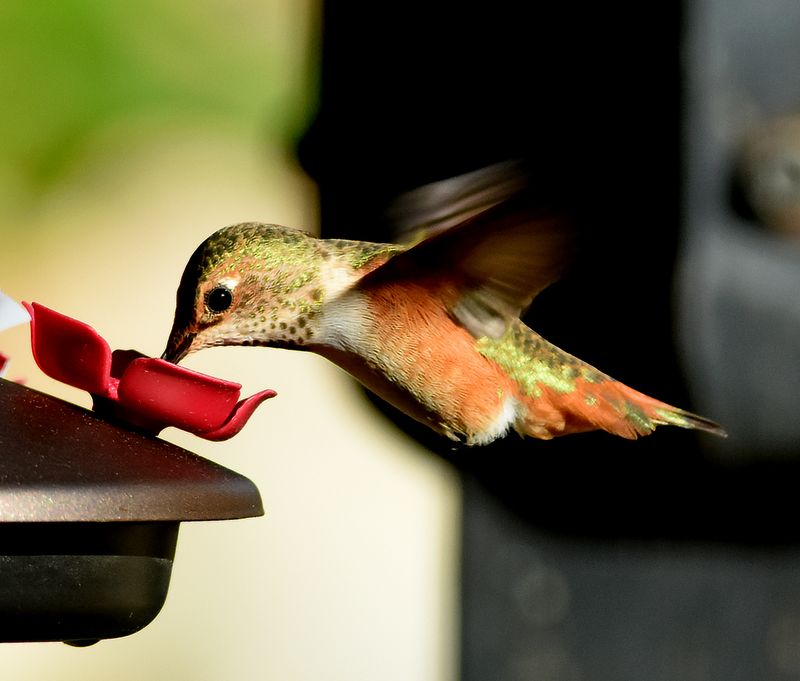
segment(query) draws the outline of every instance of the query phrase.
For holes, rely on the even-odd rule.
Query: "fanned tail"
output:
[[[588,364],[551,344],[518,320],[512,324],[504,336],[498,339],[482,338],[477,343],[478,352],[502,367],[517,388],[519,407],[514,426],[521,434],[544,439],[563,435],[600,429],[627,439],[632,439],[652,433],[659,424],[704,431],[719,436],[726,436],[725,431],[713,421],[647,396],[604,374]]]
[[[633,439],[650,434],[659,426],[668,425],[703,431],[717,436],[726,437],[727,433],[718,424],[707,418],[673,406],[643,394],[611,378],[593,383],[583,382],[576,394],[570,395],[550,396],[553,406],[563,412],[565,419],[565,432],[579,432],[587,430],[601,429],[627,439]]]

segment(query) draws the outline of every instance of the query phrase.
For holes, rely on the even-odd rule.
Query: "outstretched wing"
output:
[[[426,237],[363,278],[358,287],[365,289],[403,280],[420,282],[446,284],[448,308],[452,316],[476,337],[499,338],[530,304],[534,297],[562,274],[571,257],[573,233],[564,214],[543,209],[520,166],[513,164],[502,164],[421,188],[405,196],[395,214],[404,215],[401,225],[406,233],[422,232]]]

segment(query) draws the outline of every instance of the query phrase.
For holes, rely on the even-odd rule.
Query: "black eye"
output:
[[[218,286],[207,293],[205,302],[208,309],[214,313],[221,313],[225,311],[231,306],[233,299],[232,292],[227,288],[223,286]]]

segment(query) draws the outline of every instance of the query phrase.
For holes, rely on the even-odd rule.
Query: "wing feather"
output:
[[[363,278],[359,286],[366,289],[399,280],[414,280],[424,282],[447,282],[447,291],[457,291],[446,302],[451,315],[476,337],[498,337],[527,309],[534,297],[562,274],[571,259],[573,232],[565,215],[542,207],[518,166],[504,165],[481,170],[478,178],[473,173],[444,181],[437,190],[427,185],[419,195],[410,194],[403,225],[406,233],[414,232],[414,225],[427,236]],[[417,220],[411,219],[416,207]]]

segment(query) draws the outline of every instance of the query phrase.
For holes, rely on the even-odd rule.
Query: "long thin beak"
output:
[[[162,359],[176,364],[182,360],[189,352],[191,346],[196,334],[194,333],[182,332],[184,333],[173,333],[170,338],[166,348],[160,359]]]

